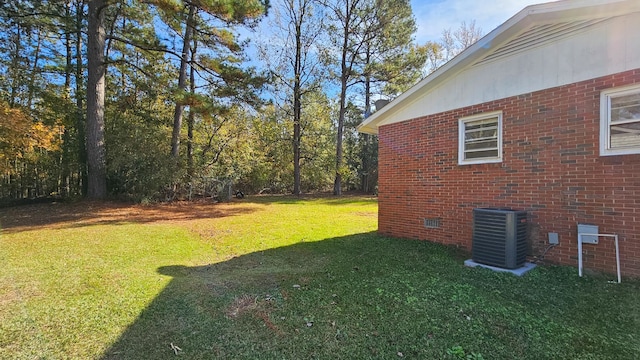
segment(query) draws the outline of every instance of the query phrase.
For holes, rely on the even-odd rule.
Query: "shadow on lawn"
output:
[[[636,359],[640,349],[638,341],[637,285],[613,286],[605,282],[577,277],[572,268],[539,268],[522,277],[463,266],[461,256],[451,248],[427,242],[387,238],[371,232],[250,253],[224,262],[194,267],[176,265],[157,268],[159,274],[172,277],[170,282],[102,355],[101,359],[311,359],[411,358],[430,359],[455,358],[446,350],[457,349],[480,353],[488,359]]]
[[[48,227],[67,228],[107,224],[134,223],[171,222],[224,217],[254,212],[259,205],[241,202],[221,203],[216,203],[204,201],[166,203],[149,205],[144,205],[102,201],[83,201],[74,203],[57,203],[37,204],[5,208],[0,208],[0,228],[3,232],[11,233]]]
[[[176,358],[176,353],[190,359],[246,358],[308,358],[313,352],[298,346],[293,339],[299,330],[305,330],[303,320],[304,313],[297,314],[299,319],[288,313],[285,317],[276,311],[306,310],[295,297],[312,293],[306,291],[308,286],[317,290],[320,282],[324,291],[339,291],[329,289],[332,285],[331,276],[346,276],[355,272],[362,272],[361,276],[365,276],[367,271],[388,271],[375,268],[375,262],[368,269],[367,257],[380,249],[377,244],[390,240],[368,233],[308,243],[304,243],[243,255],[224,262],[197,267],[169,266],[158,268],[158,273],[172,277],[171,281],[107,351],[103,354],[102,359],[151,359]],[[333,299],[330,294],[311,307],[328,305]],[[318,324],[314,329],[319,331],[322,325]],[[294,321],[294,325],[286,324],[285,321]],[[173,350],[171,344],[181,348]]]

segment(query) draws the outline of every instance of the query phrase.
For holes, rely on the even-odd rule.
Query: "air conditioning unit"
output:
[[[523,266],[526,260],[527,250],[527,213],[524,211],[519,211],[508,209],[477,208],[473,210],[473,228],[472,251],[472,260],[478,263],[509,269],[514,269]]]

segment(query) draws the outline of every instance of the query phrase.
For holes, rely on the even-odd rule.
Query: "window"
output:
[[[633,86],[623,87],[606,90],[601,93],[601,106],[600,155],[640,154],[640,85]]]
[[[459,150],[458,163],[461,165],[467,164],[490,163],[502,162],[502,111],[497,112],[485,113],[459,119]]]

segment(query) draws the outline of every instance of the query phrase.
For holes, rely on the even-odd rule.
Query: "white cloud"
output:
[[[529,5],[548,2],[544,0],[494,0],[490,1],[476,0],[410,0],[418,27],[415,37],[419,45],[429,41],[439,41],[442,31],[449,28],[454,29],[458,28],[463,21],[468,22],[475,21],[477,27],[481,28],[483,34],[487,34],[524,8]]]

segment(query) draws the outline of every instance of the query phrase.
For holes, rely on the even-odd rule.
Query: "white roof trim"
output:
[[[528,6],[519,12],[448,62],[429,75],[381,109],[370,116],[357,127],[358,131],[377,135],[379,126],[383,125],[393,114],[410,105],[421,96],[456,74],[473,65],[483,61],[504,46],[511,40],[532,27],[544,23],[574,21],[584,21],[588,23],[592,20],[621,15],[631,12],[640,11],[640,0],[565,0]]]

